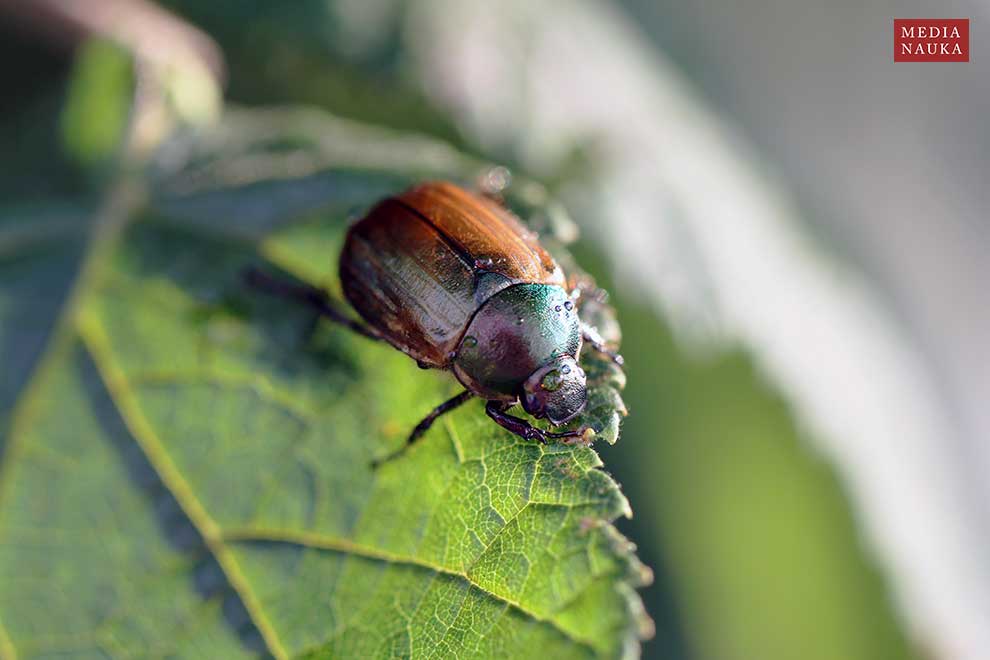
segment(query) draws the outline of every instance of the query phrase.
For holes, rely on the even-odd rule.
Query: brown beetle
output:
[[[550,439],[580,437],[584,430],[548,432],[505,412],[518,401],[529,414],[558,426],[577,416],[587,403],[586,377],[578,362],[583,339],[621,364],[621,358],[604,347],[595,330],[582,325],[574,304],[581,290],[570,296],[563,270],[513,214],[494,201],[445,182],[429,182],[381,202],[349,229],[340,260],[340,277],[345,296],[366,324],[353,320],[332,306],[321,290],[285,283],[253,270],[249,281],[270,292],[303,300],[329,318],[371,338],[383,340],[415,359],[420,367],[450,370],[467,390],[436,407],[409,435],[407,447],[426,431],[439,416],[477,395],[487,400],[486,412],[494,421],[521,437],[547,443]]]

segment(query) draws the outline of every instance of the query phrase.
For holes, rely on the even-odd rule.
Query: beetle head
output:
[[[547,363],[532,373],[524,383],[521,399],[522,405],[526,412],[537,418],[546,418],[554,425],[560,425],[570,420],[583,410],[587,401],[586,375],[572,356],[565,355]]]

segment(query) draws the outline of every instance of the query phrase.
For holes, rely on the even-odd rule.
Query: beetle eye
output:
[[[551,391],[556,391],[561,387],[563,380],[560,371],[555,369],[548,372],[541,381],[541,385],[544,390]]]

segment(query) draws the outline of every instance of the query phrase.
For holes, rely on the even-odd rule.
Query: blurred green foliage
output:
[[[33,35],[25,34],[16,27],[0,23],[0,69],[3,73],[3,92],[0,99],[0,200],[35,200],[71,194],[85,193],[89,182],[70,161],[63,148],[60,121],[70,77],[71,60],[48,49]]]
[[[390,3],[379,3],[387,22],[373,33],[356,38],[357,28],[342,21],[338,3],[315,0],[282,3],[265,0],[206,2],[194,0],[167,0],[161,4],[173,9],[210,34],[221,44],[228,61],[228,97],[239,103],[268,105],[282,103],[314,104],[329,109],[336,115],[390,126],[398,129],[425,131],[464,150],[471,150],[472,144],[464,139],[452,119],[433,104],[417,86],[406,78],[401,17],[406,12],[398,3],[393,20]],[[373,16],[378,10],[369,4],[367,9]]]
[[[78,53],[61,118],[61,141],[67,154],[85,168],[96,168],[101,165],[106,165],[123,146],[134,89],[134,78],[130,59],[127,53],[111,43],[99,40],[85,43]]]

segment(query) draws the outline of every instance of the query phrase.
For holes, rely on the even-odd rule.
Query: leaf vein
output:
[[[578,637],[571,631],[565,629],[552,619],[543,616],[527,608],[523,604],[490,590],[473,579],[469,573],[447,568],[422,559],[381,550],[340,538],[314,532],[303,532],[291,530],[259,527],[242,527],[224,530],[221,537],[226,543],[251,542],[268,542],[292,544],[339,553],[392,564],[414,566],[460,579],[468,585],[489,597],[508,606],[533,621],[551,626],[566,639],[594,651],[595,647],[592,641]]]
[[[202,538],[241,601],[271,654],[279,659],[288,657],[273,627],[262,611],[260,603],[240,569],[229,547],[225,544],[219,527],[196,497],[190,485],[185,481],[135,399],[124,374],[114,362],[109,346],[109,341],[98,321],[87,314],[81,314],[78,321],[79,334],[99,374],[125,425],[164,485],[179,504],[185,514]]]

